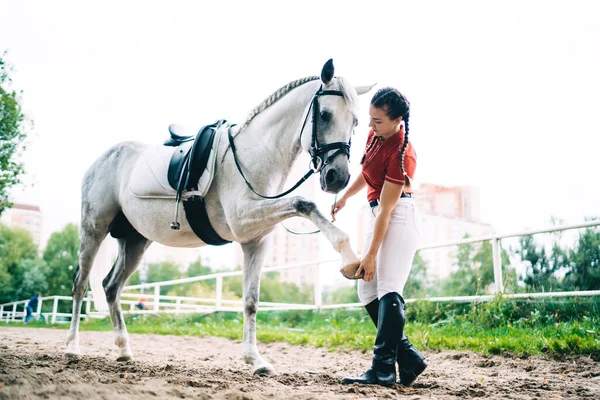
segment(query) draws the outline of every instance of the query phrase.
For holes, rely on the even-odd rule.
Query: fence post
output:
[[[321,263],[317,263],[316,266],[316,278],[314,286],[314,298],[315,308],[320,311],[322,304],[322,296],[321,275],[321,269],[319,268],[320,264]]]
[[[51,323],[54,324],[56,323],[56,316],[58,309],[58,297],[54,295],[53,308],[51,320]]]
[[[158,285],[157,284],[154,288],[154,299],[153,308],[155,313],[158,313],[159,311],[160,291],[160,286]]]
[[[4,317],[4,305],[1,305],[0,308],[0,322],[2,322]]]
[[[36,313],[37,314],[41,315],[42,307],[42,301],[44,301],[40,298],[38,302]]]
[[[495,283],[496,293],[500,293],[504,292],[503,280],[502,271],[502,265],[500,245],[499,241],[496,237],[491,240],[492,249],[493,263],[494,279]]]
[[[175,309],[177,312],[180,311],[181,300],[179,297],[176,301],[176,305]],[[178,315],[178,313],[175,314]]]
[[[17,308],[17,303],[14,303],[13,306],[12,317],[12,321],[15,321],[16,310]]]
[[[222,306],[222,301],[223,277],[219,274],[216,278],[216,299],[215,306],[216,310],[220,310]]]

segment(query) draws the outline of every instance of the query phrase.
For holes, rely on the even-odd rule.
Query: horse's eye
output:
[[[324,110],[320,112],[321,119],[325,122],[329,122],[332,118],[332,114],[330,111]]]

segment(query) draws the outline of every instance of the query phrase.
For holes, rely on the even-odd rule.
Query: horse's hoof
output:
[[[126,362],[133,361],[133,356],[130,354],[126,354],[118,357],[116,361],[119,362]]]
[[[258,368],[254,371],[254,375],[263,376],[271,376],[276,374],[276,370],[271,366],[263,366]]]
[[[68,350],[63,353],[64,357],[68,359],[77,359],[81,357],[81,353],[79,351],[75,352],[71,350]]]
[[[355,275],[358,270],[360,265],[360,261],[356,262],[352,263],[345,266],[340,269],[341,274],[346,278],[352,280],[362,279],[364,276],[364,272],[363,270],[359,276]]]
[[[79,346],[75,344],[71,344],[67,346],[67,348],[64,353],[64,356],[68,358],[76,358],[80,356],[81,352]]]

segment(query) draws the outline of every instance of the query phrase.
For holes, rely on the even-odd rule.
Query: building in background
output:
[[[421,184],[415,192],[415,201],[422,214],[441,216],[449,218],[473,222],[480,222],[480,198],[478,188],[461,186],[453,187],[447,187],[431,184]]]
[[[17,227],[25,229],[31,233],[34,243],[41,249],[43,243],[41,243],[43,224],[43,215],[39,206],[14,202],[13,207],[5,210],[0,217],[1,222],[10,227]]]

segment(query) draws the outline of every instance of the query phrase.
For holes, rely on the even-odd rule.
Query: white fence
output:
[[[169,281],[126,286],[121,297],[121,304],[130,308],[123,313],[146,314],[171,313],[176,314],[221,311],[242,311],[242,300],[223,300],[223,278],[243,275],[241,271],[230,271]],[[515,233],[464,239],[452,242],[423,246],[418,250],[423,250],[461,245],[462,244],[490,241],[492,246],[494,279],[496,293],[504,293],[500,244],[502,239],[538,234],[600,226],[600,219],[577,224],[558,226],[542,229]],[[361,303],[323,305],[322,300],[322,285],[319,273],[317,274],[314,289],[314,304],[301,304],[260,302],[260,311],[281,310],[314,310],[361,307]],[[161,287],[204,281],[216,280],[216,298],[202,298],[161,295]],[[600,290],[583,291],[503,294],[503,298],[532,298],[557,297],[600,296]],[[27,300],[0,305],[0,321],[4,322],[23,321]],[[53,300],[53,313],[43,313],[47,322],[55,323],[67,321],[71,313],[58,313],[58,301],[72,301],[70,296],[48,296],[40,299],[36,314],[40,314],[43,300]],[[465,296],[407,299],[407,303],[419,300],[442,302],[459,302],[490,301],[495,295]],[[340,262],[339,258],[262,269],[263,273],[325,264]],[[81,315],[88,317],[105,317],[108,313],[97,313],[91,311],[92,298],[89,296],[84,299],[85,309]],[[148,299],[141,311],[135,307],[141,294],[125,292],[140,289],[147,289],[151,291],[142,295]]]

